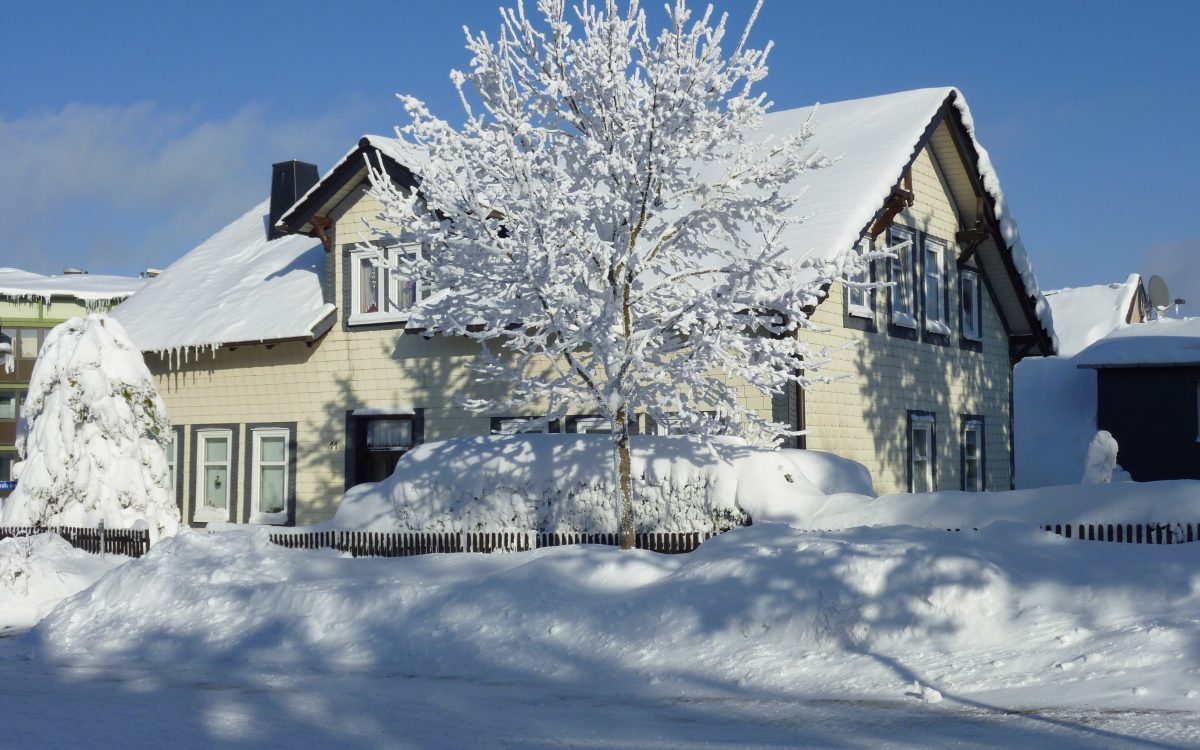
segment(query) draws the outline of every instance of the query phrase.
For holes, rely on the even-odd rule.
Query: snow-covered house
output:
[[[1016,365],[1014,372],[1015,482],[1018,489],[1077,483],[1082,476],[1088,447],[1096,432],[1097,394],[1095,374],[1077,368],[1075,356],[1092,344],[1121,329],[1148,321],[1151,316],[1151,308],[1141,274],[1131,274],[1124,282],[1047,291],[1044,296],[1051,307],[1058,344],[1057,356],[1027,358]]]
[[[382,164],[393,181],[415,186],[422,154],[393,139],[367,136],[319,181],[314,167],[293,161],[276,166],[273,196],[188,254],[116,314],[154,369],[177,431],[179,495],[188,521],[314,522],[329,517],[345,488],[386,475],[405,450],[425,440],[514,429],[525,414],[478,415],[460,408],[459,398],[479,391],[465,365],[478,353],[475,343],[409,327],[409,314],[428,290],[368,262],[360,253],[362,242],[376,242],[379,206],[367,193],[367,158]],[[809,336],[834,351],[826,372],[844,376],[835,382],[774,397],[746,388],[746,404],[809,432],[802,443],[865,463],[880,490],[1008,489],[1012,482],[1012,365],[1024,356],[1054,351],[1051,319],[990,160],[976,140],[969,110],[959,91],[940,87],[820,106],[814,142],[827,154],[845,156],[832,168],[805,174],[808,191],[796,210],[809,217],[788,239],[795,252],[831,256],[843,251],[912,242],[895,260],[873,263],[872,278],[895,283],[866,293],[833,285],[811,314],[826,330]],[[811,108],[769,114],[764,130],[784,133],[805,123]],[[604,430],[601,420],[581,412],[559,426],[568,432]],[[660,430],[642,416],[639,430]]]
[[[17,454],[15,443],[20,410],[40,347],[50,329],[69,318],[107,310],[133,294],[147,282],[143,278],[88,274],[80,272],[65,273],[60,276],[48,276],[12,268],[0,268],[0,497],[6,497],[11,489],[12,470]]]
[[[1083,350],[1074,359],[1074,364],[1090,378],[1094,370],[1096,401],[1095,426],[1112,434],[1119,446],[1118,461],[1136,482],[1172,479],[1200,479],[1200,318],[1160,318],[1141,325],[1121,328]]]

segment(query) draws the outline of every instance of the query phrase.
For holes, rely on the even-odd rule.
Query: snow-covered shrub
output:
[[[1100,484],[1112,482],[1114,472],[1117,468],[1118,444],[1114,437],[1108,432],[1100,429],[1096,434],[1089,445],[1082,480],[1082,484]]]
[[[93,526],[100,522],[112,528],[149,527],[152,538],[177,532],[181,520],[170,493],[167,458],[163,444],[170,430],[166,410],[140,354],[116,321],[102,314],[72,318],[53,329],[47,337],[34,368],[23,409],[24,428],[16,441],[20,459],[14,468],[18,486],[0,509],[0,525],[60,525]]]
[[[355,488],[346,494],[330,527],[381,530],[461,531],[533,531],[614,533],[618,530],[617,477],[608,435],[526,435],[459,438],[423,444],[406,454],[387,481]],[[750,446],[742,440],[639,436],[631,439],[635,524],[638,531],[692,531],[723,530],[755,520],[793,517],[806,499],[822,495],[780,451]]]

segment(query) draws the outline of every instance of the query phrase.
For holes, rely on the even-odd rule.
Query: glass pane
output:
[[[205,457],[204,461],[207,463],[224,462],[228,460],[228,439],[224,437],[215,438],[205,438]]]
[[[227,503],[228,483],[228,468],[222,467],[205,467],[204,506],[211,508],[224,509]]]
[[[926,280],[925,301],[926,299],[926,315],[929,320],[934,321],[940,321],[942,316],[941,313],[941,297],[939,280],[933,276],[928,276]]]
[[[283,462],[285,459],[285,438],[282,436],[260,437],[260,461],[265,462]]]
[[[928,459],[929,449],[929,434],[927,430],[924,426],[914,426],[912,439],[914,460],[923,460]]]
[[[8,421],[15,420],[17,415],[17,400],[15,392],[0,392],[0,420]]]
[[[12,477],[11,473],[13,460],[10,456],[0,456],[0,481],[11,481]]]
[[[374,448],[406,448],[412,445],[412,424],[410,419],[379,419],[368,422],[367,427],[367,446]]]
[[[373,265],[370,259],[362,258],[359,261],[359,299],[358,312],[367,313],[379,312],[379,284],[381,269]]]
[[[965,486],[967,490],[973,490],[977,491],[980,487],[979,480],[979,463],[977,459],[970,459],[966,462],[965,469],[966,474],[965,481]]]
[[[979,434],[977,428],[973,427],[969,427],[966,431],[965,436],[965,448],[967,456],[973,458],[977,457],[979,453]]]
[[[922,493],[931,491],[929,472],[929,462],[926,460],[919,460],[914,459],[913,470],[913,493]]]
[[[260,468],[259,485],[259,511],[263,513],[282,513],[285,509],[284,503],[285,487],[285,471],[283,467],[268,466]]]
[[[417,299],[417,282],[407,279],[399,279],[397,283],[398,289],[398,293],[396,303],[394,307],[397,309],[407,309],[413,306]]]
[[[18,349],[17,353],[19,357],[27,359],[35,359],[38,353],[38,329],[20,329],[18,339]]]

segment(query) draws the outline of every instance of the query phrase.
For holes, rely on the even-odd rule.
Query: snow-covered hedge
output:
[[[459,438],[423,444],[405,455],[390,478],[380,483],[355,487],[345,495],[337,514],[327,527],[378,530],[458,531],[467,530],[523,530],[611,532],[617,531],[617,493],[610,438],[604,435],[527,435]],[[739,440],[638,436],[631,439],[635,518],[638,531],[682,531],[723,530],[753,520],[792,520],[797,510],[823,494],[790,457],[788,452],[752,447]],[[862,487],[861,473],[846,468],[847,463],[818,454],[808,458],[809,471],[819,471],[823,481],[835,485],[849,475],[860,479],[843,489],[857,490]]]

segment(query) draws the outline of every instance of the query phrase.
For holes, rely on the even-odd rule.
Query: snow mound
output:
[[[872,477],[866,467],[859,463],[827,452],[808,450],[785,449],[781,451],[819,491],[827,495],[841,493],[875,496]]]
[[[1120,703],[1132,684],[1146,687],[1157,696],[1183,695],[1200,663],[1193,641],[1200,612],[1200,545],[1110,545],[1073,541],[1010,523],[960,533],[902,527],[811,534],[780,524],[758,524],[724,533],[685,556],[579,545],[508,554],[448,554],[396,559],[348,559],[326,551],[286,550],[267,542],[267,531],[176,535],[53,611],[38,628],[34,645],[50,657],[82,662],[184,666],[196,663],[227,669],[352,669],[442,677],[518,681],[536,678],[626,691],[654,682],[733,689],[754,688],[893,699],[914,685],[917,698],[1056,705],[1065,701]]]
[[[165,406],[140,355],[118,322],[104,314],[93,314],[84,319],[74,317],[54,328],[46,338],[34,368],[23,405],[24,431],[18,437],[18,450],[22,460],[13,467],[18,486],[0,508],[0,526],[95,526],[101,522],[112,528],[149,527],[154,542],[159,535],[176,533],[180,522],[178,510],[170,494],[167,457],[162,442],[170,429]]]
[[[0,636],[32,627],[45,616],[62,600],[90,586],[110,569],[129,560],[119,555],[93,555],[74,548],[56,534],[48,533],[29,537],[13,537],[0,539]]]
[[[381,483],[356,487],[347,492],[334,518],[323,528],[442,531],[485,530],[616,532],[617,528],[617,492],[611,438],[603,435],[531,435],[466,437],[427,443],[414,448],[400,460],[393,475]],[[742,524],[746,516],[758,520],[794,520],[808,498],[823,494],[806,477],[794,458],[780,451],[753,447],[740,440],[636,436],[631,441],[635,520],[638,531],[692,531],[721,530]],[[828,482],[831,476],[852,473],[829,459],[806,462]]]

